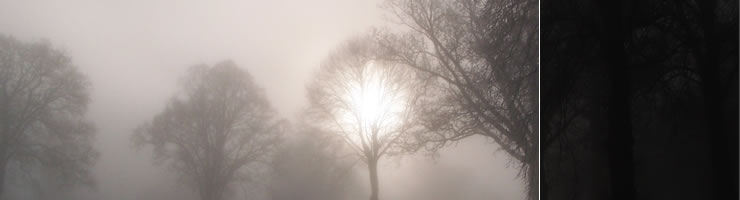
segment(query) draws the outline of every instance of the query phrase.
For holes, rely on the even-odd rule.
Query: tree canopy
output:
[[[435,78],[442,84],[432,91],[438,98],[426,100],[424,111],[420,116],[426,130],[417,132],[417,144],[433,151],[447,144],[476,134],[485,136],[493,140],[509,155],[516,160],[527,183],[530,198],[536,198],[538,189],[538,135],[538,16],[536,0],[518,1],[477,1],[463,0],[451,1],[429,0],[388,0],[385,5],[397,23],[404,27],[399,31],[381,32],[376,39],[385,59]]]
[[[213,66],[199,65],[192,67],[182,81],[180,94],[173,97],[163,112],[154,117],[152,121],[137,128],[131,139],[136,146],[153,146],[153,157],[155,161],[165,162],[181,176],[189,185],[198,190],[201,200],[218,200],[224,198],[234,182],[243,181],[248,175],[248,169],[268,160],[286,127],[285,121],[280,119],[267,100],[261,88],[256,85],[249,74],[236,66],[234,62],[226,61]]]
[[[3,192],[6,174],[19,176],[23,173],[6,173],[10,170],[28,171],[41,169],[49,174],[51,178],[64,185],[80,185],[94,186],[94,180],[90,171],[99,156],[91,144],[95,134],[95,126],[84,118],[89,100],[90,82],[78,69],[64,52],[53,48],[47,42],[25,43],[7,36],[0,35],[0,196]]]

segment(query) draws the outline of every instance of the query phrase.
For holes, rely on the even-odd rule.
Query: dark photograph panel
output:
[[[738,199],[738,2],[733,0],[666,1],[662,0],[624,1],[600,1],[584,0],[568,1],[546,0],[541,2],[541,170],[541,199]]]

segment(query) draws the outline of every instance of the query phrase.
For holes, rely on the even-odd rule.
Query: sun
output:
[[[405,93],[392,76],[393,74],[389,73],[379,66],[376,66],[374,62],[370,62],[356,73],[360,76],[353,77],[357,80],[349,81],[349,85],[348,93],[345,100],[348,104],[348,108],[345,114],[345,120],[350,122],[355,126],[354,130],[360,133],[360,135],[368,138],[375,137],[381,137],[389,133],[401,123],[401,119],[405,106]]]

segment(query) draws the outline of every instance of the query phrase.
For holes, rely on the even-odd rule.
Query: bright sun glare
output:
[[[391,78],[386,76],[393,74],[383,73],[372,61],[364,69],[360,80],[351,81],[349,93],[346,97],[349,104],[350,108],[345,115],[345,119],[363,136],[368,137],[373,133],[373,129],[377,130],[378,137],[381,137],[400,124],[401,115],[405,106],[404,103],[405,98],[402,90],[397,89],[397,84],[391,82]]]

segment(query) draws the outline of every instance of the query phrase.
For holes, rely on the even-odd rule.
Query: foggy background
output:
[[[131,148],[129,140],[134,128],[162,111],[167,100],[175,93],[178,80],[190,66],[202,63],[210,65],[229,58],[253,75],[258,85],[264,88],[268,99],[283,117],[294,121],[297,114],[305,106],[305,84],[322,59],[342,41],[369,29],[386,23],[383,19],[384,11],[377,5],[382,1],[348,0],[290,1],[286,0],[264,1],[201,1],[131,0],[127,1],[61,0],[39,0],[17,1],[2,0],[0,4],[0,33],[10,35],[24,41],[36,41],[47,38],[54,47],[63,50],[92,82],[91,103],[87,114],[97,127],[95,147],[101,154],[94,170],[98,190],[77,189],[66,194],[73,199],[197,199],[196,193],[185,187],[176,187],[176,177],[166,172],[166,167],[152,165],[151,154],[145,149],[138,152]],[[412,194],[414,189],[425,177],[419,174],[426,169],[443,168],[461,179],[451,185],[459,186],[465,199],[525,199],[523,183],[515,177],[518,171],[515,167],[507,167],[510,158],[503,152],[497,152],[497,145],[480,136],[473,136],[443,150],[436,164],[423,154],[381,160],[380,167],[381,199],[403,199]],[[367,172],[362,165],[356,165],[355,170],[363,184],[367,184]],[[7,193],[24,193],[9,184]]]

